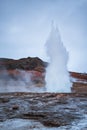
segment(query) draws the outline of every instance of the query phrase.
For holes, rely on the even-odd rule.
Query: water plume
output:
[[[46,43],[46,48],[47,54],[50,60],[49,66],[47,67],[46,74],[46,79],[45,77],[46,83],[46,88],[48,92],[70,92],[71,90],[71,86],[69,74],[67,69],[68,57],[69,55],[64,45],[63,46],[63,41],[62,43],[58,28],[56,27],[52,24],[52,28],[50,34]]]

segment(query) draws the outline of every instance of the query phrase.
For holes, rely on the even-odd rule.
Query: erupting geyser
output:
[[[47,53],[50,59],[50,62],[48,68],[47,66],[46,75],[46,86],[47,92],[70,92],[71,90],[71,84],[69,74],[67,68],[68,57],[68,53],[61,40],[60,34],[59,33],[58,28],[57,28],[52,25],[52,29],[50,33],[49,37],[46,43],[46,47]]]

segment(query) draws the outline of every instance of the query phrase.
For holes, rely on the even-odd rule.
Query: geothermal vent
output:
[[[67,69],[68,57],[68,53],[66,49],[61,40],[60,34],[59,33],[58,28],[57,28],[52,25],[52,28],[50,34],[46,43],[46,48],[47,54],[50,59],[50,62],[48,68],[47,66],[46,75],[46,88],[48,92],[70,92],[71,90],[71,86],[69,74]]]

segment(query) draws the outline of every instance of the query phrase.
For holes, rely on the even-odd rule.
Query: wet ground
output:
[[[87,93],[44,93],[23,93],[17,92],[19,93],[14,92],[16,93],[1,93],[0,96],[0,130],[50,130],[87,130]]]

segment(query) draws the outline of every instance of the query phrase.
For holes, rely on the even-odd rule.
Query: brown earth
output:
[[[45,70],[45,66],[46,68],[48,63],[41,60],[41,59],[37,57],[33,58],[29,57],[28,58],[24,58],[16,60],[12,59],[0,58],[0,70],[4,69],[7,70],[12,70],[16,69],[25,70],[36,70],[42,72],[46,71]]]

